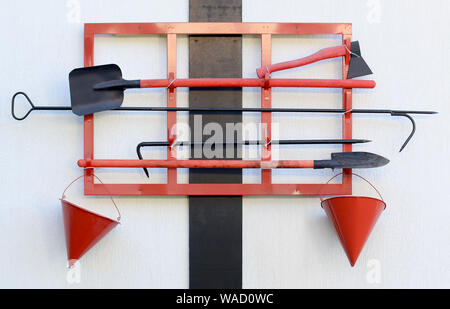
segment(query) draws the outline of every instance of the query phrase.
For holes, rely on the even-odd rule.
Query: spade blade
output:
[[[80,116],[85,115],[92,114],[96,112],[115,109],[121,106],[124,98],[124,90],[120,88],[107,89],[101,90],[94,90],[94,85],[101,83],[113,81],[122,79],[122,73],[119,67],[113,63],[108,65],[105,65],[74,69],[69,75],[69,79],[71,100],[71,104],[73,113]]]
[[[348,73],[347,78],[350,79],[358,77],[365,76],[373,74],[373,73],[363,58],[361,54],[360,46],[358,41],[356,41],[351,43],[351,56]]]
[[[384,166],[388,164],[389,160],[379,155],[371,153],[365,152],[350,152],[346,153],[333,153],[331,156],[331,160],[318,160],[314,161],[314,168],[317,169],[330,168],[334,169],[353,168],[375,168]]]
[[[343,168],[373,168],[385,166],[389,163],[389,160],[379,155],[367,152],[352,152],[350,153],[336,153],[332,154],[332,161],[335,161],[337,165]]]

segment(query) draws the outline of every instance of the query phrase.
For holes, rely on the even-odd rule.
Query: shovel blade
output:
[[[72,112],[79,116],[91,114],[102,111],[115,109],[121,106],[124,98],[124,90],[119,88],[99,90],[94,90],[94,85],[105,82],[108,82],[122,79],[122,73],[119,67],[114,64],[105,65],[74,69],[70,72],[69,77]]]
[[[334,163],[335,168],[375,168],[384,166],[388,164],[389,160],[379,155],[367,152],[350,152],[348,153],[333,153],[331,156]]]
[[[350,79],[358,77],[365,76],[373,74],[373,73],[365,61],[362,57],[359,43],[360,42],[356,41],[351,43],[351,51],[352,53],[350,61],[348,73],[347,78]]]

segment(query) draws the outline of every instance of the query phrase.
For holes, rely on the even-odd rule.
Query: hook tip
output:
[[[399,152],[400,153],[406,148],[407,144],[406,142],[401,148]]]
[[[147,169],[147,168],[144,168],[144,171],[148,179],[149,177],[150,179],[149,175],[149,173]]]

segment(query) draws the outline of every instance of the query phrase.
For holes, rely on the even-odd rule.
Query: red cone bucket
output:
[[[63,194],[63,198],[61,200],[64,222],[68,260],[69,262],[69,267],[72,267],[77,260],[78,260],[101,239],[119,223],[119,222],[85,209],[64,199],[64,194],[67,189],[67,187]],[[81,176],[71,183],[69,186],[74,182],[84,176]],[[120,220],[120,211],[119,216],[118,220]],[[117,207],[113,201],[114,205]]]
[[[101,239],[111,230],[116,226],[119,222],[86,210],[65,200],[62,200],[62,205],[66,239],[67,253],[70,267]]]
[[[386,207],[385,201],[368,197],[344,196],[346,197],[336,197],[325,200],[322,200],[321,204],[337,233],[341,243],[352,266],[354,266],[367,240],[379,217]],[[354,175],[366,180],[359,175]]]

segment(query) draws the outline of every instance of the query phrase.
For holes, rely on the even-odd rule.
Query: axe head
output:
[[[362,57],[359,43],[360,42],[356,41],[351,43],[351,56],[348,73],[347,78],[350,79],[354,78],[373,74],[373,73],[365,61]]]

